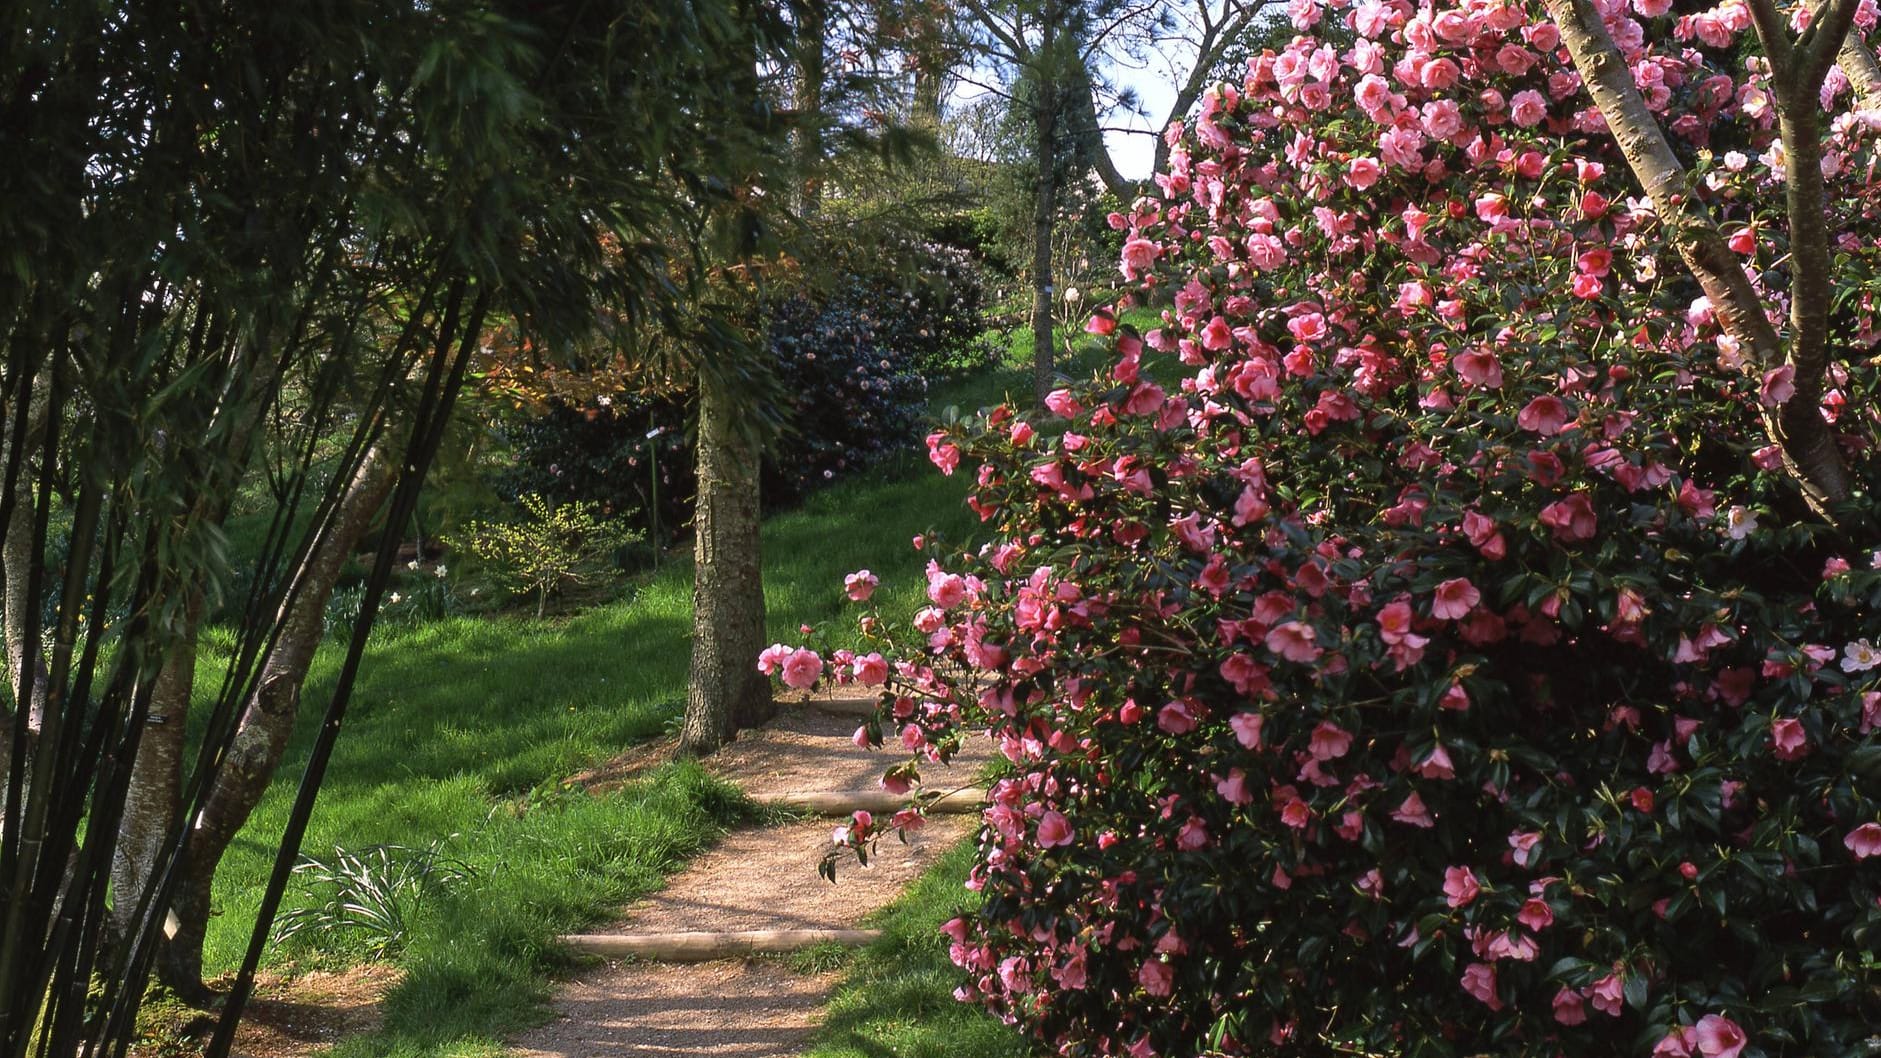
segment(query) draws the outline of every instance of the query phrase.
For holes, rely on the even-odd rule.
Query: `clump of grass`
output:
[[[850,962],[856,953],[854,948],[831,942],[825,942],[789,954],[786,958],[786,963],[793,972],[804,975],[822,974],[842,968]]]

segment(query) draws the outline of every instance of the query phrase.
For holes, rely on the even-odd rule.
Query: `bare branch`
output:
[[[1006,46],[1012,59],[1022,63],[1030,54],[1030,49],[1017,30],[1004,24],[978,0],[963,0],[963,5],[985,29]]]
[[[1825,0],[1814,12],[1814,17],[1799,39],[1797,46],[1802,58],[1801,69],[1797,71],[1798,87],[1813,95],[1820,87],[1826,74],[1851,31],[1860,0]]]

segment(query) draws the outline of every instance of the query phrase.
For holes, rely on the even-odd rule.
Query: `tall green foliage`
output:
[[[268,419],[289,409],[314,427],[277,484],[282,504],[241,612],[248,615],[188,779],[165,863],[180,857],[286,601],[302,587],[301,566],[330,521],[338,487],[395,413],[409,431],[391,518],[404,521],[486,324],[507,315],[531,334],[575,339],[608,318],[617,341],[651,319],[681,320],[668,236],[718,190],[716,117],[730,104],[722,55],[760,54],[770,45],[765,11],[733,13],[712,0],[647,8],[509,0],[122,3],[25,0],[0,11],[0,127],[12,156],[0,176],[0,387],[5,429],[0,525],[7,527],[7,633],[14,704],[7,721],[4,815],[0,817],[0,1055],[123,1052],[163,921],[169,869],[143,894],[107,891],[117,820],[162,661],[230,577],[216,525]],[[256,946],[228,1001],[212,1051],[225,1051],[333,741],[392,559],[388,533],[255,930]],[[320,488],[314,438],[343,438],[338,468]],[[108,937],[109,905],[137,900],[140,929]]]

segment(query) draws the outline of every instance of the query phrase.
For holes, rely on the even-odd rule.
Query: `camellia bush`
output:
[[[1875,118],[1837,68],[1833,29],[1767,7],[1508,3],[1295,2],[1296,41],[1209,95],[1150,196],[1110,221],[1126,235],[1120,268],[1141,303],[1172,305],[1146,334],[1095,317],[1117,350],[1106,376],[1056,391],[1037,412],[1002,406],[927,439],[941,470],[968,474],[989,539],[961,552],[929,542],[928,605],[913,616],[865,613],[861,637],[771,648],[759,664],[798,688],[837,678],[883,686],[882,710],[857,736],[913,751],[883,782],[904,791],[974,732],[988,730],[1017,770],[992,790],[971,882],[979,904],[947,927],[967,998],[1018,1024],[1046,1054],[1758,1057],[1881,1054],[1881,535],[1877,523]],[[1856,30],[1838,62],[1855,67],[1873,11],[1849,3],[1813,13]],[[917,817],[857,818],[838,837],[858,848]]]

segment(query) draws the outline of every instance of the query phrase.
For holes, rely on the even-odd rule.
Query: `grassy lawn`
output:
[[[1020,1058],[1028,1052],[1016,1034],[987,1013],[957,1002],[951,994],[964,977],[946,956],[946,943],[937,930],[962,906],[962,883],[972,859],[972,845],[963,843],[937,861],[899,900],[875,916],[871,924],[883,930],[883,938],[854,956],[830,1005],[826,1022],[805,1058]]]
[[[399,963],[407,977],[389,999],[383,1031],[342,1045],[340,1055],[469,1055],[498,1053],[501,1036],[539,1018],[559,961],[551,937],[589,925],[661,880],[749,813],[741,798],[691,765],[675,765],[603,797],[568,790],[561,780],[673,726],[682,712],[689,648],[690,566],[677,561],[635,586],[626,598],[565,619],[461,617],[377,632],[302,850],[315,857],[384,843],[421,849],[444,837],[443,854],[475,872],[417,909]],[[958,541],[978,524],[964,506],[965,478],[942,478],[915,455],[816,494],[802,506],[768,520],[764,535],[767,607],[775,639],[842,612],[841,575],[864,566],[882,575],[885,612],[913,612],[922,594],[921,557],[908,546],[913,534],[937,530]],[[216,879],[217,909],[205,955],[211,976],[238,964],[299,775],[340,660],[340,643],[323,646],[309,681],[301,725],[275,784],[229,852]],[[932,404],[969,410],[1029,388],[1023,369],[992,371],[936,388]],[[295,942],[271,956],[277,964],[342,965],[369,957],[358,943],[328,936],[315,947]],[[958,891],[964,859],[922,884],[934,909]],[[214,635],[205,644],[201,687],[216,687],[222,659]],[[923,943],[925,905],[911,905],[907,943]],[[949,982],[934,1001],[951,1008]],[[306,901],[291,889],[287,908]]]

